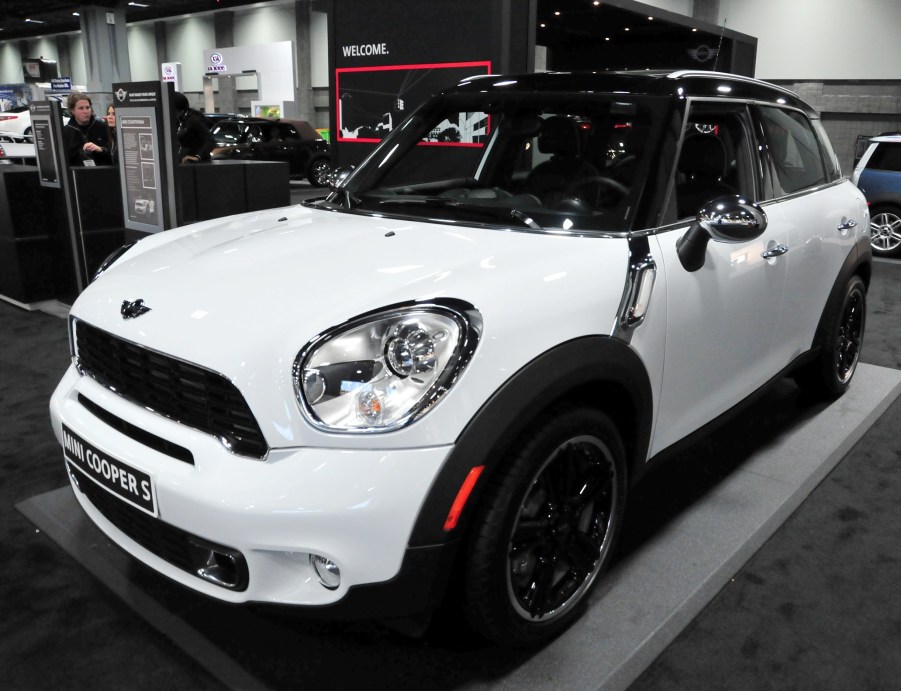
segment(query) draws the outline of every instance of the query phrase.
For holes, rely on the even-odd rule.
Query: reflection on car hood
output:
[[[284,347],[293,352],[318,333],[365,312],[398,303],[446,296],[468,301],[484,312],[504,313],[504,322],[523,310],[522,324],[529,325],[530,304],[518,296],[540,294],[565,318],[581,291],[600,291],[596,283],[619,272],[624,276],[627,259],[624,241],[620,250],[600,253],[603,244],[611,250],[610,241],[594,238],[565,238],[487,228],[460,227],[315,210],[299,206],[237,216],[160,233],[143,240],[82,294],[73,307],[73,314],[122,337],[232,373],[251,349],[259,356],[262,338],[273,347],[272,358],[285,358]],[[152,311],[127,321],[119,313],[123,301],[140,299]],[[584,317],[572,317],[571,327],[584,330]]]

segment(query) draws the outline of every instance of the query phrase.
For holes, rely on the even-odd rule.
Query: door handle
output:
[[[770,249],[765,251],[761,254],[762,258],[769,259],[777,257],[782,255],[788,252],[788,247],[781,245],[776,245]]]
[[[850,219],[844,219],[836,228],[844,235],[848,231],[856,227],[858,222]]]

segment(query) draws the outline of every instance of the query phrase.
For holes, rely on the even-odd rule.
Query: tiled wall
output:
[[[901,81],[864,81],[797,82],[779,81],[782,85],[792,90],[821,113],[823,124],[830,138],[841,163],[843,174],[851,175],[855,147],[858,135],[872,135],[888,132],[901,132]]]

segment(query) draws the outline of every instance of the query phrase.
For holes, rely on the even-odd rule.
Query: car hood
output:
[[[514,361],[526,361],[560,342],[589,333],[609,333],[625,281],[628,256],[625,240],[552,236],[546,234],[372,217],[296,206],[237,216],[160,233],[144,239],[84,291],[73,306],[72,315],[123,338],[217,371],[232,379],[250,399],[254,388],[282,379],[288,389],[292,363],[302,347],[320,333],[361,314],[402,303],[449,298],[465,301],[481,311],[486,333],[509,336],[498,376],[508,376]],[[127,320],[119,313],[123,302],[141,300],[151,311]]]

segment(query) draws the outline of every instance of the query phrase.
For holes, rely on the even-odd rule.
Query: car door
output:
[[[858,190],[848,180],[842,180],[827,138],[817,136],[814,123],[801,111],[778,105],[757,105],[754,109],[764,143],[765,163],[772,171],[772,192],[768,209],[770,226],[783,232],[787,240],[784,257],[788,277],[782,314],[775,328],[774,354],[778,353],[782,368],[811,346],[817,326],[839,270],[857,240],[868,228],[866,207]]]
[[[666,295],[665,355],[652,453],[661,450],[720,415],[761,386],[778,371],[782,357],[774,353],[774,332],[781,319],[787,278],[785,262],[777,250],[787,242],[785,225],[770,223],[758,237],[742,242],[708,241],[703,265],[694,272],[683,267],[676,245],[692,225],[698,207],[716,196],[739,195],[753,201],[762,189],[762,162],[750,112],[745,104],[695,100],[688,104],[668,206],[680,220],[656,233],[658,265],[663,264]]]

